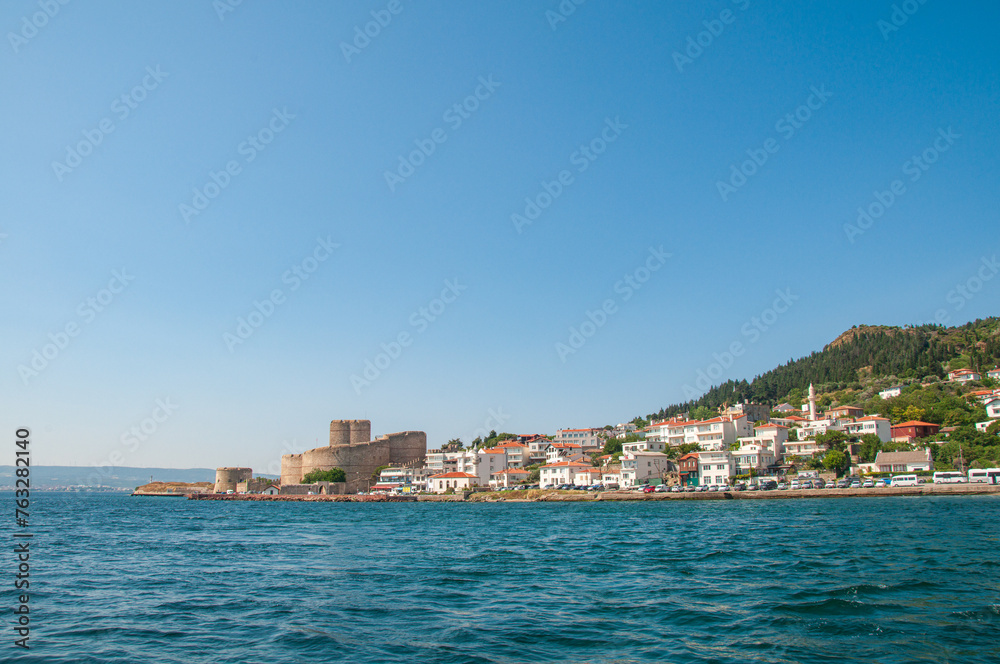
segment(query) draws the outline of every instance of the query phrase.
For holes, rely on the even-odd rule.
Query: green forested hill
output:
[[[984,372],[1000,363],[1000,318],[992,317],[952,328],[930,325],[912,327],[856,326],[841,335],[822,350],[796,360],[792,360],[751,380],[728,381],[710,389],[698,399],[666,407],[647,417],[654,418],[668,417],[703,406],[713,409],[746,400],[774,405],[790,395],[797,396],[807,390],[810,383],[814,383],[820,393],[849,388],[861,390],[863,384],[890,377],[899,379],[944,378],[948,370],[967,367]]]

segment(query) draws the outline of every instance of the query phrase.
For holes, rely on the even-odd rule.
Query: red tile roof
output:
[[[431,476],[431,479],[440,478],[477,478],[477,476],[472,474],[460,472],[449,472]]]
[[[919,421],[908,421],[903,423],[895,425],[891,428],[903,427],[920,426],[940,426],[935,424]]]

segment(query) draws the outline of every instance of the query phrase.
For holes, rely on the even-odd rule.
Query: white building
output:
[[[770,451],[772,455],[777,459],[781,459],[784,452],[784,448],[785,444],[788,439],[788,428],[782,425],[771,423],[755,427],[755,435],[752,437],[742,437],[737,440],[742,447],[753,445],[757,445]]]
[[[476,474],[478,463],[478,453],[472,449],[466,449],[455,451],[444,451],[440,449],[432,449],[427,451],[425,467],[430,475],[452,472],[458,472]]]
[[[497,448],[480,449],[478,452],[478,463],[474,474],[477,476],[479,485],[484,486],[488,485],[492,476],[497,472],[507,469],[507,454],[505,448]]]
[[[517,468],[504,469],[493,474],[490,479],[490,486],[494,488],[507,487],[512,487],[524,483],[529,477],[529,471]]]
[[[630,423],[620,423],[614,427],[611,433],[616,439],[623,439],[630,434],[635,434],[637,431],[637,425]]]
[[[756,443],[742,445],[738,450],[732,452],[734,475],[745,475],[752,471],[755,476],[760,476],[768,474],[768,468],[776,463],[776,456],[769,446]]]
[[[529,441],[528,440],[529,456],[529,464],[542,463],[546,461],[546,452],[553,442],[545,438],[535,438]]]
[[[574,473],[574,478],[573,483],[578,486],[589,486],[595,484],[601,483],[602,477],[602,472],[599,468],[591,467],[590,468],[578,470]]]
[[[590,428],[588,429],[567,429],[559,430],[553,440],[554,443],[570,443],[577,444],[586,451],[590,451],[603,448],[604,442],[600,435],[604,429],[598,429]]]
[[[473,474],[461,472],[449,472],[447,473],[432,475],[428,480],[429,490],[435,493],[445,493],[450,489],[458,491],[466,490],[479,485],[478,477]]]
[[[815,436],[827,433],[829,431],[844,431],[846,423],[850,420],[844,420],[825,418],[823,419],[802,422],[797,434],[799,439],[808,438],[815,438]]]
[[[879,472],[908,472],[933,470],[933,464],[930,449],[905,452],[879,452],[876,457],[874,465],[878,467]]]
[[[554,442],[547,448],[545,460],[550,464],[562,460],[571,460],[578,461],[584,458],[584,451],[582,447],[575,443],[564,443]]]
[[[988,417],[993,418],[1000,418],[1000,398],[993,398],[988,400],[984,403],[987,413]]]
[[[621,487],[631,487],[648,483],[650,479],[659,479],[670,470],[670,459],[662,453],[636,452],[625,454],[621,459],[621,474],[622,478]]]
[[[900,396],[901,394],[902,386],[894,386],[879,392],[879,396],[882,400]]]
[[[987,372],[987,377],[996,380],[1000,380],[1000,368],[995,368]]]
[[[530,465],[530,449],[528,445],[523,444],[511,441],[506,441],[496,446],[496,447],[505,449],[507,454],[506,463],[508,468],[522,468],[527,465]]]
[[[961,369],[959,370],[949,372],[948,377],[949,381],[962,383],[972,381],[977,381],[981,379],[981,375],[974,371],[967,369]]]
[[[847,434],[853,436],[858,436],[866,434],[876,434],[882,442],[888,442],[891,438],[891,425],[889,419],[877,416],[865,416],[845,425],[844,429]]]
[[[661,441],[648,440],[645,440],[623,443],[622,448],[623,453],[636,452],[664,452],[667,447],[666,443]]]
[[[588,470],[593,467],[589,464],[576,461],[560,461],[550,464],[546,464],[539,469],[540,473],[540,487],[545,488],[548,486],[556,486],[562,484],[575,484],[575,474],[579,471]]]
[[[703,451],[699,453],[699,483],[703,485],[725,485],[729,483],[730,477],[737,474],[732,453],[726,449],[716,451]]]
[[[806,458],[810,457],[817,452],[824,452],[828,449],[824,445],[818,444],[813,438],[795,441],[788,440],[784,445],[784,451],[782,458],[785,463],[789,463],[792,458],[796,456]]]
[[[426,488],[427,484],[427,480],[430,474],[427,468],[417,468],[396,466],[383,469],[380,474],[379,479],[379,484],[395,484],[401,486],[410,486],[417,490],[422,490]]]
[[[718,450],[728,448],[740,435],[751,436],[753,428],[746,416],[730,417],[720,417],[699,421],[678,421],[670,420],[650,425],[647,430],[647,441],[663,442],[673,448],[685,443],[698,443],[702,450]]]

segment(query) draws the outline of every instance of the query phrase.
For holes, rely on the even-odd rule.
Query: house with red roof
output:
[[[891,426],[891,435],[893,440],[901,440],[908,441],[918,438],[924,438],[938,433],[940,429],[940,425],[914,420]]]
[[[962,383],[981,380],[981,375],[974,371],[967,369],[959,369],[948,373],[948,379],[949,381]]]
[[[449,472],[431,476],[428,480],[428,487],[431,492],[438,493],[446,493],[449,489],[457,491],[467,490],[479,485],[479,480],[478,476],[470,473],[458,472]]]
[[[529,471],[518,468],[510,468],[496,472],[490,477],[490,486],[494,488],[511,487],[524,483],[530,475]]]
[[[591,464],[578,461],[572,461],[564,460],[544,465],[540,467],[540,485],[543,489],[548,486],[557,486],[561,484],[575,484],[575,476],[577,472],[588,470],[592,468]]]

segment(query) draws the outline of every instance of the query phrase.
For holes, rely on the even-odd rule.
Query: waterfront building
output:
[[[430,476],[428,483],[429,490],[435,493],[444,493],[450,490],[461,491],[469,489],[479,485],[479,478],[474,474],[462,472],[449,472]]]
[[[678,460],[679,470],[680,484],[694,486],[698,485],[699,477],[699,452],[692,452],[683,456]]]
[[[517,468],[509,468],[496,472],[491,476],[489,484],[492,488],[511,487],[516,486],[525,482],[529,476],[529,471]]]
[[[576,472],[590,469],[592,465],[576,461],[560,461],[544,465],[539,469],[540,473],[540,485],[543,489],[547,486],[554,486],[562,484],[574,484]]]
[[[554,442],[547,448],[545,459],[546,463],[552,463],[562,460],[572,460],[577,461],[584,458],[584,450],[579,444],[573,443],[564,443]]]
[[[880,472],[901,472],[932,471],[934,467],[930,449],[926,449],[906,452],[878,452],[874,464]]]
[[[704,485],[728,485],[730,477],[736,474],[733,453],[728,450],[705,451],[699,452],[699,482]]]
[[[671,470],[671,460],[665,455],[661,453],[639,452],[625,454],[621,459],[622,487],[631,487],[648,483],[653,479],[662,479],[663,475]]]

